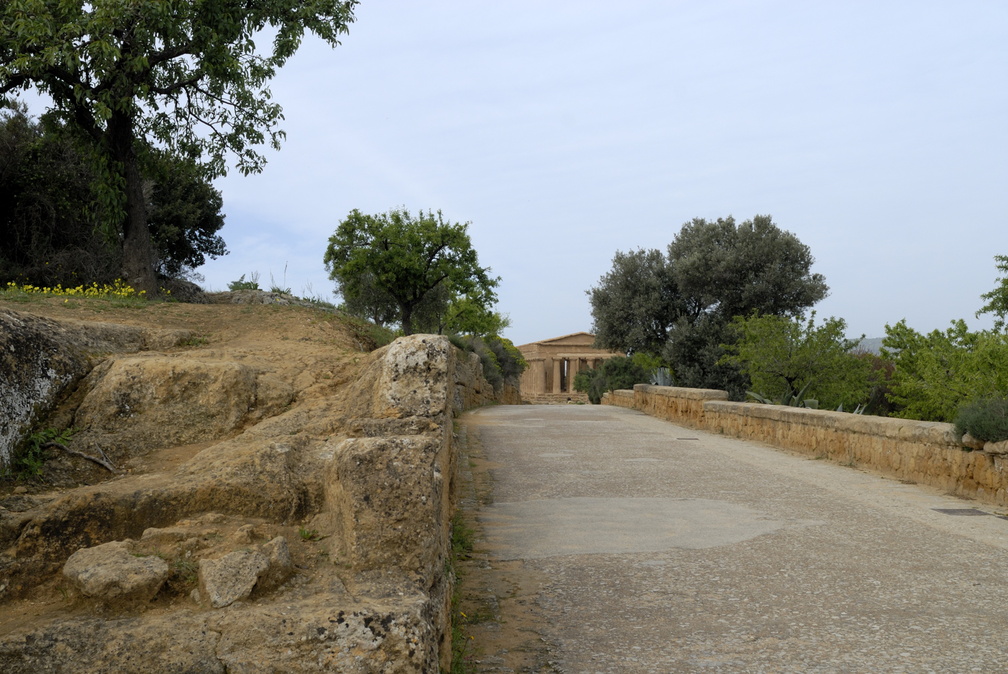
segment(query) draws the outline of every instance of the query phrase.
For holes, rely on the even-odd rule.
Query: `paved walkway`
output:
[[[537,580],[529,597],[538,633],[550,652],[534,671],[589,672],[1008,672],[1008,521],[991,508],[863,472],[673,425],[630,410],[605,406],[497,406],[463,416],[470,444],[478,444],[488,464],[493,493],[478,514],[484,538],[479,547],[490,563]],[[507,652],[480,654],[480,671],[511,671]]]

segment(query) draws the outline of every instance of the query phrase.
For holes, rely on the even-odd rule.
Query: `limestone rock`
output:
[[[987,442],[984,446],[984,451],[991,454],[1003,455],[1008,454],[1008,440],[1005,440],[997,442]]]
[[[961,443],[965,446],[975,450],[984,450],[985,442],[976,438],[967,433],[962,436]]]
[[[117,541],[79,550],[69,557],[63,569],[63,575],[79,593],[84,596],[106,601],[116,600],[146,602],[153,598],[169,575],[169,567],[165,561],[155,556],[136,557],[131,553],[130,544],[125,541]]]
[[[214,608],[222,608],[247,597],[251,594],[259,577],[269,566],[269,558],[258,552],[245,550],[232,552],[218,559],[205,559],[199,561],[199,582],[201,591]]]
[[[51,320],[0,310],[0,467],[8,465],[12,453],[35,421],[54,406],[61,393],[71,384],[85,374],[88,368],[87,358],[78,350],[71,348],[60,338],[63,331],[59,324]]]
[[[88,392],[76,413],[74,424],[77,428],[115,432],[119,446],[143,445],[146,450],[205,441],[223,437],[240,428],[262,399],[268,399],[273,412],[289,402],[289,397],[260,395],[256,373],[251,366],[233,362],[212,362],[151,354],[109,360],[97,367],[85,380]]]
[[[260,575],[257,585],[258,590],[265,591],[280,585],[291,575],[294,569],[292,558],[286,539],[281,535],[264,544],[261,548],[261,553],[267,556],[268,566],[265,572]]]
[[[352,438],[344,441],[335,449],[326,480],[327,500],[337,515],[340,534],[333,542],[343,547],[333,551],[337,556],[346,557],[355,568],[396,567],[428,585],[439,571],[443,562],[438,553],[446,546],[448,525],[446,521],[447,476],[451,475],[450,455],[439,437],[419,436]]]
[[[223,608],[237,601],[248,598],[257,587],[261,590],[269,589],[282,583],[292,572],[293,566],[286,540],[282,537],[277,537],[257,550],[242,550],[229,553],[218,559],[204,559],[199,561],[199,583],[202,596],[206,597],[214,608]]]

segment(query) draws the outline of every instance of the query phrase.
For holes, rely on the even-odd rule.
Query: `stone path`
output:
[[[477,513],[482,529],[477,554],[486,567],[510,576],[511,596],[496,596],[495,616],[471,627],[477,638],[477,671],[630,672],[1008,672],[1008,523],[995,509],[844,467],[795,456],[758,445],[686,429],[629,410],[605,406],[500,406],[469,413],[462,420],[471,444],[485,457],[491,490]],[[542,652],[530,658],[536,639],[506,641],[499,636],[510,629],[538,636]]]

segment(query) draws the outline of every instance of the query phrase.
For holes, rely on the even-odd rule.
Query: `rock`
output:
[[[292,559],[286,539],[279,535],[261,547],[261,552],[267,556],[269,564],[265,572],[261,575],[257,584],[257,591],[267,591],[281,585],[292,573],[294,568]]]
[[[63,391],[86,373],[89,367],[87,357],[77,349],[69,347],[61,337],[63,330],[59,323],[43,318],[24,315],[9,311],[0,311],[0,468],[9,465],[12,453],[21,442],[33,424],[54,406]]]
[[[274,588],[284,581],[294,569],[286,540],[282,537],[277,537],[257,550],[244,550],[232,552],[217,559],[204,559],[199,561],[199,583],[202,596],[206,597],[214,608],[223,608],[237,601],[248,598],[256,588],[262,591]]]
[[[89,548],[81,549],[70,556],[63,568],[63,575],[81,595],[105,601],[118,600],[141,603],[149,601],[155,596],[169,575],[169,567],[165,561],[155,556],[138,557],[132,554],[130,544],[125,541],[116,541]]]
[[[961,442],[964,446],[968,447],[974,450],[983,450],[985,445],[984,441],[976,439],[968,433],[967,433],[962,436]]]
[[[1008,454],[1008,440],[1005,440],[997,442],[987,442],[984,446],[984,451],[991,454],[1003,455]]]
[[[214,608],[222,608],[247,597],[251,594],[260,576],[269,566],[269,558],[259,552],[247,551],[236,551],[217,559],[204,559],[199,561],[199,583],[202,595],[208,599]]]
[[[79,429],[115,433],[117,446],[125,447],[143,446],[145,451],[165,447],[200,442],[225,437],[244,425],[255,409],[256,416],[274,413],[289,402],[290,395],[273,396],[261,390],[253,367],[235,362],[213,362],[152,354],[112,359],[101,364],[87,378],[83,385],[89,389],[76,413],[74,424]]]

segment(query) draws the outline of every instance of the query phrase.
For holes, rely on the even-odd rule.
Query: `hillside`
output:
[[[264,671],[427,671],[445,654],[449,581],[444,574],[455,468],[449,441],[452,409],[483,402],[493,395],[471,358],[458,354],[443,337],[413,336],[369,354],[363,333],[333,314],[298,305],[161,303],[122,307],[111,301],[34,298],[27,302],[0,301],[0,317],[64,338],[69,348],[87,352],[88,373],[65,393],[42,427],[76,429],[66,448],[49,447],[41,476],[0,485],[0,670],[49,671],[72,665],[80,671],[102,671],[116,662],[117,671]],[[79,455],[106,458],[111,470]],[[243,299],[224,293],[217,301]]]

